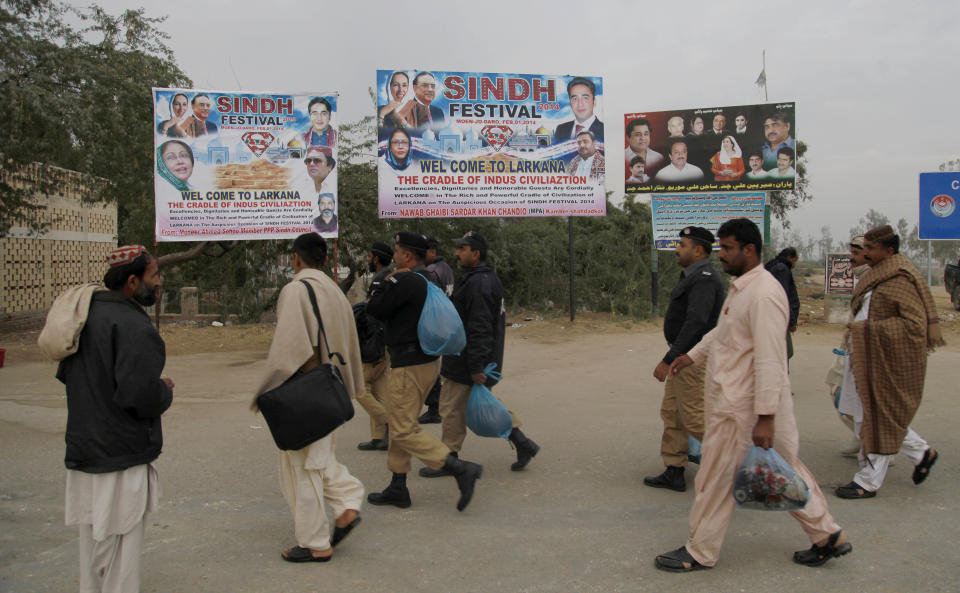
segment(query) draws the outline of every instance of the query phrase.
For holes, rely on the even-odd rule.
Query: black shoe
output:
[[[844,555],[852,551],[852,546],[849,542],[837,543],[843,531],[839,531],[829,536],[827,544],[821,547],[813,544],[809,550],[796,551],[792,559],[797,563],[807,566],[816,567],[824,564],[832,558]]]
[[[476,480],[480,479],[484,468],[480,465],[472,462],[460,460],[452,454],[447,457],[443,468],[451,473],[456,479],[461,495],[456,506],[459,511],[463,511],[469,504],[473,495]]]
[[[419,469],[419,474],[421,477],[430,478],[449,476],[455,475],[453,473],[444,467],[439,469],[433,469],[428,467],[424,467]]]
[[[357,448],[360,450],[366,451],[387,450],[388,446],[386,440],[382,439],[372,439],[371,441],[358,443]]]
[[[667,466],[666,470],[662,474],[652,477],[645,477],[643,481],[645,485],[660,488],[666,488],[683,493],[686,489],[684,474],[685,468],[673,466]]]
[[[379,506],[392,505],[401,508],[408,508],[412,504],[406,484],[406,474],[394,474],[392,481],[384,491],[371,493],[367,497],[368,503]]]
[[[438,409],[434,408],[428,408],[428,410],[417,419],[420,424],[430,424],[441,423],[442,419],[439,414]]]
[[[513,428],[509,436],[510,442],[516,447],[517,453],[517,461],[511,465],[511,471],[520,471],[524,469],[540,450],[539,446],[525,435],[517,428]]]
[[[659,555],[655,559],[655,567],[662,570],[673,572],[689,572],[697,570],[704,570],[711,569],[713,566],[706,566],[701,564],[692,557],[684,546],[675,550]]]

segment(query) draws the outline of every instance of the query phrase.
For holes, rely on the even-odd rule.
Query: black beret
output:
[[[396,244],[403,248],[418,250],[425,253],[428,248],[428,244],[427,237],[422,234],[404,231],[396,233],[395,240]]]
[[[375,242],[371,247],[371,251],[373,254],[385,256],[387,258],[391,258],[393,254],[393,251],[391,247],[385,243],[381,242]]]
[[[681,230],[679,235],[681,238],[685,237],[707,246],[712,246],[715,239],[713,234],[703,227],[689,226]]]
[[[429,235],[425,235],[427,241],[428,249],[437,249],[439,246],[437,239]]]
[[[454,241],[455,245],[459,246],[462,245],[469,245],[474,250],[489,250],[489,245],[486,239],[478,233],[474,231],[468,231],[464,236]]]

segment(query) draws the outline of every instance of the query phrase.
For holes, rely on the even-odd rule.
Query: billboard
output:
[[[291,238],[311,230],[325,237],[338,237],[336,93],[283,94],[274,92],[249,93],[191,89],[154,88],[155,186],[155,233],[157,241],[187,241]]]
[[[379,214],[381,218],[523,217],[540,216],[602,216],[606,214],[604,128],[602,118],[603,85],[601,77],[418,70],[377,70]]]
[[[846,295],[851,295],[854,289],[855,279],[853,273],[853,266],[849,253],[830,253],[826,255],[825,276],[825,294]]]
[[[746,193],[702,194],[656,194],[652,196],[651,201],[654,240],[657,249],[672,250],[678,245],[680,231],[687,226],[697,226],[705,228],[715,234],[720,225],[733,218],[747,218],[754,222],[760,229],[764,229],[765,194],[761,192]]]
[[[630,193],[649,193],[793,190],[795,180],[796,138],[795,103],[785,103],[716,107],[625,114],[625,192]]]
[[[920,173],[919,178],[919,239],[926,240],[949,239],[960,239],[960,213],[958,213],[958,202],[960,202],[960,172],[938,172],[934,173]]]

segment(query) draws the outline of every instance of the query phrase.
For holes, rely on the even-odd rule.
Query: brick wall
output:
[[[76,172],[37,164],[16,171],[0,170],[2,180],[18,188],[36,188],[40,178],[54,187],[50,194],[36,196],[36,201],[47,208],[36,213],[36,223],[48,223],[39,235],[27,227],[13,227],[7,235],[0,239],[0,331],[17,331],[39,327],[54,299],[68,287],[87,282],[101,280],[107,268],[104,257],[116,247],[117,211],[115,204],[83,203],[82,198],[89,193],[84,176]]]

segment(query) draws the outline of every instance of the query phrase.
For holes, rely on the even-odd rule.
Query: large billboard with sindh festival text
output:
[[[602,216],[606,213],[604,129],[602,111],[603,89],[601,77],[404,69],[377,71],[379,212],[381,218],[577,216]]]
[[[274,92],[256,93],[190,89],[154,88],[155,186],[155,232],[157,241],[186,241],[291,238],[306,232],[315,232],[324,237],[338,237],[336,92],[291,94]]]

